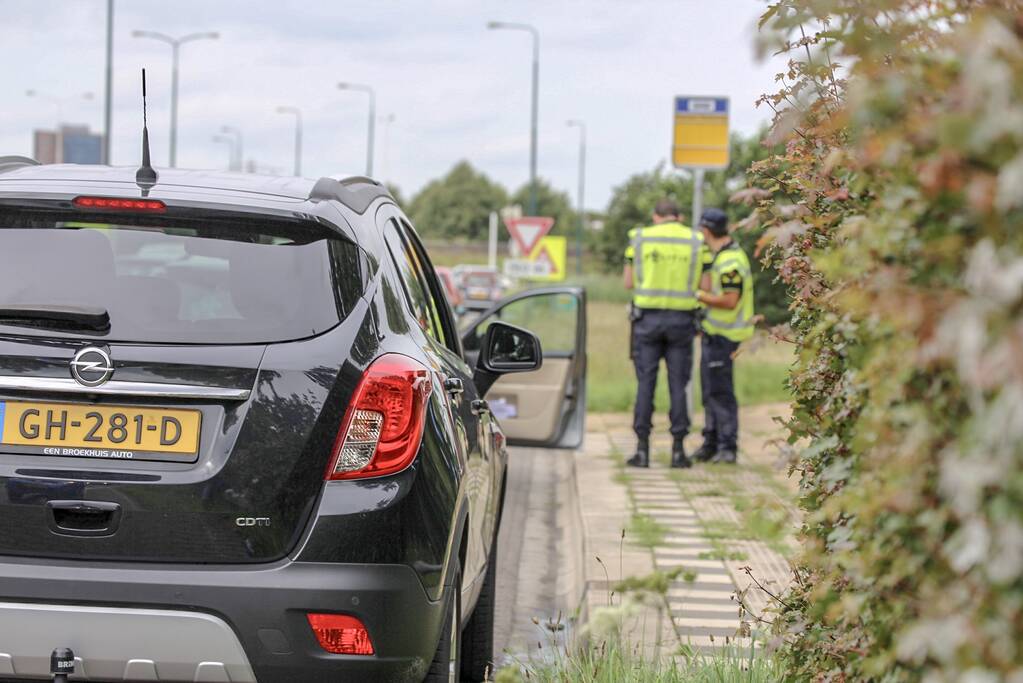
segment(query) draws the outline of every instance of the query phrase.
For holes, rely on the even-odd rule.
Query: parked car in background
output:
[[[453,311],[460,316],[464,310],[464,297],[456,282],[455,276],[453,272],[450,268],[437,266],[435,271]]]
[[[486,310],[501,298],[504,290],[500,274],[495,269],[484,266],[458,266],[459,283],[464,299],[463,306],[468,310]]]
[[[0,681],[50,680],[50,652],[69,648],[77,669],[72,680],[270,683],[333,681],[482,681],[492,669],[497,547],[510,444],[572,448],[581,441],[585,408],[585,293],[572,288],[542,290],[499,303],[460,334],[427,250],[384,186],[365,178],[284,179],[238,174],[161,170],[156,183],[136,183],[135,169],[80,165],[40,166],[31,160],[0,157]],[[536,323],[551,355],[521,323]]]

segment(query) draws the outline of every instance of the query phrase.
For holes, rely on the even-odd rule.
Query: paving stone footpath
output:
[[[655,431],[665,436],[653,438],[650,469],[625,468],[623,462],[635,446],[628,415],[591,415],[585,447],[576,453],[576,477],[583,534],[584,599],[580,617],[595,630],[611,619],[623,620],[626,639],[650,656],[673,656],[685,651],[749,645],[758,625],[755,616],[764,613],[772,598],[785,590],[791,577],[787,558],[795,551],[793,536],[799,519],[794,504],[796,488],[778,462],[778,449],[769,445],[782,431],[772,418],[785,413],[785,405],[769,405],[742,409],[739,465],[699,465],[685,471],[668,468],[670,445],[666,423],[655,422]],[[612,591],[625,577],[649,577],[657,572],[674,577],[663,596],[648,595],[638,603]],[[697,433],[686,441],[690,453],[701,442]]]

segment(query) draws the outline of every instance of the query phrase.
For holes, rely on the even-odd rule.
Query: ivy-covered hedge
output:
[[[1023,683],[1023,9],[1017,0],[783,0],[770,5],[760,26],[765,48],[785,50],[793,61],[779,80],[780,91],[763,102],[776,110],[773,139],[786,142],[785,153],[753,165],[752,187],[739,195],[756,207],[748,223],[769,228],[766,250],[792,293],[791,324],[783,330],[801,349],[790,381],[795,399],[790,431],[806,517],[797,585],[785,598],[774,627],[792,681],[950,681]]]

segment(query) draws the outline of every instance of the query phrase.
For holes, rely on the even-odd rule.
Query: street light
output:
[[[294,165],[294,176],[301,176],[302,137],[302,115],[301,110],[296,107],[290,106],[279,106],[276,113],[285,114],[293,114],[296,118],[295,135],[294,154],[295,158]]]
[[[578,128],[580,132],[578,182],[578,218],[576,248],[576,269],[577,275],[582,275],[582,264],[585,218],[584,198],[585,186],[586,133],[586,127],[584,121],[573,119],[566,121],[566,126]]]
[[[176,168],[177,129],[178,109],[179,72],[179,56],[180,46],[188,42],[206,39],[214,40],[220,37],[218,32],[207,32],[190,34],[179,38],[175,38],[158,32],[139,30],[134,30],[131,35],[136,38],[149,38],[169,44],[172,48],[172,71],[171,104],[170,145],[169,167]]]
[[[213,141],[215,142],[227,144],[229,148],[229,159],[228,170],[234,170],[236,151],[236,146],[237,142],[235,138],[226,135],[217,134],[213,136]]]
[[[113,30],[114,0],[107,0],[106,31],[105,89],[104,94],[104,122],[102,155],[101,160],[103,164],[110,165],[110,149],[112,109],[112,91]]]
[[[393,113],[379,117],[379,121],[384,124],[383,141],[383,166],[381,176],[382,181],[388,179],[389,175],[389,153],[390,147],[389,142],[391,125],[396,121],[396,115]]]
[[[35,98],[47,101],[55,107],[56,114],[54,164],[63,162],[63,104],[78,100],[92,101],[95,95],[91,92],[86,92],[76,96],[62,97],[30,89],[25,91],[26,96]]]
[[[243,137],[242,132],[237,128],[225,125],[221,127],[221,133],[234,136],[235,147],[233,147],[234,153],[234,158],[231,165],[231,170],[242,171],[244,158]]]
[[[539,33],[536,28],[527,24],[492,21],[487,24],[488,30],[498,30],[503,29],[528,31],[533,36],[532,85],[532,107],[530,153],[530,174],[529,215],[535,215],[537,210],[537,146],[538,124],[538,90],[539,68]]]
[[[375,90],[369,85],[340,82],[337,87],[342,90],[350,90],[366,92],[369,97],[369,112],[368,125],[367,154],[366,173],[367,177],[372,177],[373,173],[374,142],[375,126]]]

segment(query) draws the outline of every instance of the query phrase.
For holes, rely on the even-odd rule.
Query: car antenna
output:
[[[143,197],[148,196],[149,191],[158,182],[158,174],[151,164],[149,140],[147,122],[147,110],[146,73],[143,67],[142,75],[143,117],[144,122],[142,140],[142,163],[136,174],[136,182],[142,191]]]

